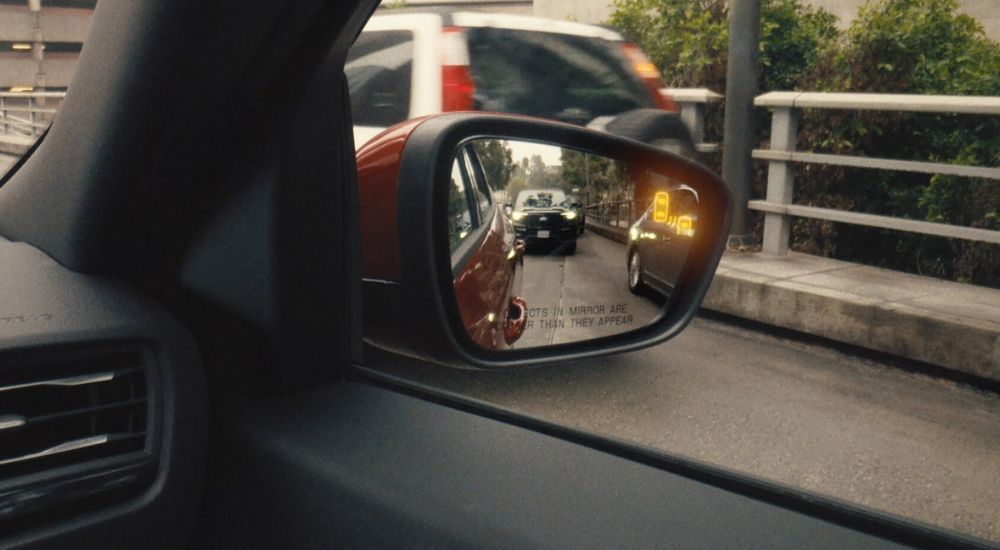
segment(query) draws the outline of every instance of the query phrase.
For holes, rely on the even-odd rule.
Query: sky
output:
[[[512,151],[512,158],[515,163],[519,163],[521,159],[526,157],[530,159],[532,155],[540,155],[546,166],[561,166],[561,148],[556,146],[524,141],[507,141]]]

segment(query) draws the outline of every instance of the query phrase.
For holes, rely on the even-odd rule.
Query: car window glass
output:
[[[390,126],[408,118],[412,75],[413,33],[408,31],[368,31],[361,34],[349,53],[345,67],[351,101],[353,124],[363,126]]]
[[[515,204],[515,209],[542,209],[563,206],[566,200],[564,193],[559,190],[525,190],[520,193],[517,198]]]
[[[468,185],[463,171],[457,159],[453,164],[449,192],[449,228],[448,228],[450,248],[453,252],[463,240],[467,238],[474,226],[467,194]]]
[[[624,55],[617,50],[621,44],[596,38],[521,30],[490,28],[472,28],[468,33],[471,72],[476,88],[477,108],[488,111],[507,112],[537,116],[577,123],[586,123],[597,117],[616,114],[634,109],[652,107],[648,91],[628,70]]]
[[[916,319],[958,303],[970,317],[993,311],[974,286],[995,280],[996,244],[885,229],[795,213],[824,208],[905,219],[909,222],[951,224],[993,231],[1000,227],[986,178],[849,167],[803,160],[778,164],[761,155],[747,178],[753,192],[739,200],[748,232],[731,242],[702,309],[679,339],[640,352],[604,357],[578,369],[562,365],[512,372],[431,371],[424,366],[379,365],[393,373],[556,423],[656,448],[766,481],[999,541],[995,511],[999,402],[995,392],[954,380],[945,365],[971,346],[968,334],[951,340],[928,365],[833,344],[822,339],[829,331],[881,345],[905,346],[906,334],[920,335],[918,350],[933,349],[909,323],[891,323],[889,312]],[[720,170],[724,147],[725,103],[734,96],[726,87],[729,1],[657,0],[652,3],[616,2],[598,16],[576,2],[541,17],[518,17],[520,7],[490,6],[497,14],[444,15],[429,8],[385,2],[379,10],[381,28],[415,28],[436,20],[425,65],[423,40],[413,43],[414,69],[411,103],[423,114],[443,111],[442,65],[447,58],[464,71],[453,85],[473,109],[554,119],[632,137]],[[512,344],[494,338],[489,345],[549,345],[531,334],[556,335],[565,316],[571,330],[587,330],[589,310],[615,320],[623,304],[656,304],[670,298],[669,280],[681,277],[683,266],[667,256],[682,257],[706,218],[693,191],[681,181],[656,181],[667,200],[655,208],[655,196],[623,193],[600,182],[620,175],[608,165],[515,147],[509,159],[495,135],[473,144],[487,184],[482,188],[474,157],[453,164],[448,230],[455,273],[458,256],[471,257],[490,242],[522,245],[521,286],[498,292],[485,279],[468,278],[467,296],[522,297],[527,305],[525,336]],[[999,96],[988,61],[998,59],[1000,29],[974,29],[994,15],[956,6],[975,2],[906,1],[852,2],[834,17],[815,6],[837,2],[795,0],[761,12],[763,36],[756,93],[845,92],[860,103],[887,101],[863,94],[935,94],[960,96]],[[755,107],[753,146],[856,156],[897,160],[995,168],[989,116],[849,109],[839,107]],[[926,50],[926,37],[961,28],[976,36],[977,54],[956,46],[899,58],[900,38],[909,52]],[[565,292],[574,277],[609,280],[609,289],[639,297],[619,300],[614,292]],[[769,162],[782,168],[785,195],[777,215],[766,179]],[[766,239],[790,248],[780,259],[763,253],[766,219],[785,219]],[[868,266],[898,267],[911,263],[913,287]],[[931,277],[952,277],[966,285],[950,295],[939,294]],[[590,254],[616,236],[637,253]],[[492,198],[500,223],[481,228],[484,199]],[[787,143],[772,142],[776,120],[792,121]],[[364,33],[350,56],[355,61],[376,51]],[[502,308],[475,327],[484,333],[507,320]],[[577,232],[560,237],[552,227],[535,226],[543,217],[556,228],[573,221]],[[442,55],[444,36],[459,37],[448,45],[467,49]],[[592,187],[568,181],[566,175],[582,174]],[[352,103],[369,100],[357,92],[352,73]],[[827,298],[851,307],[826,309]],[[481,277],[500,271],[484,262]],[[796,313],[778,316],[773,304]],[[636,58],[625,42],[646,53]]]
[[[463,155],[467,172],[470,176],[471,187],[473,191],[480,220],[486,220],[492,201],[491,193],[485,179],[484,175],[476,157],[470,146],[465,151]]]
[[[73,9],[66,9],[65,2],[28,2],[0,1],[0,102],[0,176],[8,172],[45,132],[57,115],[75,72],[81,50],[88,33],[96,0],[78,0],[71,3]]]

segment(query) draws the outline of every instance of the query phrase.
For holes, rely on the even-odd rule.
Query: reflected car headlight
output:
[[[568,220],[572,220],[576,218],[577,216],[578,215],[574,212],[572,211],[562,212],[562,217],[563,217]]]
[[[638,240],[640,233],[640,232],[637,226],[633,225],[629,230],[628,235],[629,233],[629,239],[630,241],[634,241]]]
[[[516,211],[512,212],[511,217],[514,221],[520,221],[524,219],[525,218],[525,214],[523,212],[519,211]]]

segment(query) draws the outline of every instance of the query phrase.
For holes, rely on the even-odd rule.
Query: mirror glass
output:
[[[460,146],[453,162],[449,192],[449,241],[456,296],[465,329],[475,343],[490,350],[515,349],[582,341],[639,329],[655,321],[662,312],[685,263],[698,222],[698,193],[686,184],[621,160],[536,142],[478,138]]]

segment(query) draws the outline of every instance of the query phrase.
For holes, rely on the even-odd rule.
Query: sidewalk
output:
[[[725,253],[704,304],[705,308],[937,365],[969,374],[1000,381],[1000,291],[796,253],[783,257],[770,257],[757,253]]]

